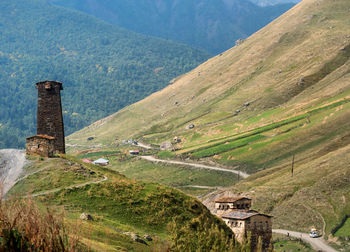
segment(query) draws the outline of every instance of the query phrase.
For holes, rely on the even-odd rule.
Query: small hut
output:
[[[45,157],[52,157],[56,154],[56,150],[55,146],[56,142],[56,138],[51,136],[45,135],[37,135],[26,138],[26,154],[29,155],[33,155]]]
[[[108,160],[101,158],[99,159],[94,161],[91,163],[102,166],[107,166],[109,164],[109,160]]]

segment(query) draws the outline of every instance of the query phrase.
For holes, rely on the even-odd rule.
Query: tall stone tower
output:
[[[35,84],[38,91],[37,123],[37,135],[49,136],[55,138],[54,144],[54,148],[56,152],[63,154],[65,153],[65,143],[64,126],[62,112],[61,98],[60,91],[63,90],[62,83],[54,81],[45,81]]]

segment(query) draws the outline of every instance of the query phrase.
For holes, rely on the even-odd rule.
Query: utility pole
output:
[[[291,171],[291,175],[293,178],[294,168],[295,154],[293,154],[292,164]]]

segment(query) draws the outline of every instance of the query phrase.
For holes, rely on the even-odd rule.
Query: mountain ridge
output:
[[[222,52],[233,46],[236,40],[245,38],[277,17],[293,6],[294,4],[288,3],[271,6],[261,7],[254,4],[249,1],[241,1],[237,0],[225,1],[180,1],[170,2],[162,0],[152,1],[145,0],[139,1],[115,1],[77,0],[73,1],[59,0],[51,0],[50,2],[62,6],[82,11],[95,16],[108,22],[134,31],[140,33],[169,39],[190,45],[208,51],[213,54],[217,54]]]

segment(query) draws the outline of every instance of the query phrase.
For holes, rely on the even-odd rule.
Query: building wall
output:
[[[56,141],[42,138],[29,138],[31,139],[27,139],[26,146],[26,154],[29,155],[38,155],[44,157],[53,157],[53,156],[55,153],[55,149],[54,142]]]
[[[231,229],[233,231],[238,242],[242,243],[247,237],[249,231],[251,235],[251,251],[257,251],[259,240],[260,238],[262,245],[262,251],[267,251],[271,247],[272,231],[272,219],[263,215],[256,215],[249,218],[250,219],[241,220],[223,219],[225,222]]]
[[[245,222],[244,220],[238,221],[240,220],[222,219],[225,221],[226,225],[228,225],[231,229],[235,235],[237,241],[241,243],[243,243],[245,239]]]
[[[62,84],[57,82],[51,81],[47,81],[43,82],[37,83],[38,95],[37,126],[37,135],[46,135],[51,136],[56,138],[55,145],[55,149],[60,153],[65,153],[64,124],[63,126],[62,108],[61,101],[60,90],[62,90]]]
[[[247,232],[251,232],[251,245],[252,251],[257,251],[257,248],[258,244],[260,238],[262,245],[262,247],[263,251],[267,251],[267,249],[271,246],[272,232],[272,219],[263,215],[255,215],[257,216],[253,216],[247,220],[246,225],[246,230]]]

